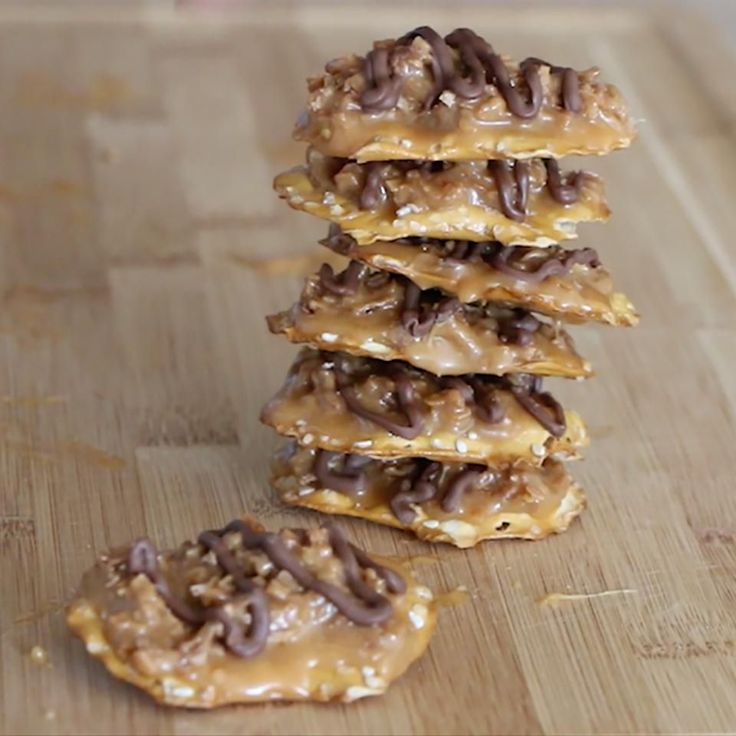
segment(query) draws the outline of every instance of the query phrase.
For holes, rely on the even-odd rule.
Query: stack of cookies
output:
[[[564,466],[588,443],[586,428],[577,413],[567,410],[541,385],[545,376],[586,379],[592,366],[577,353],[564,324],[595,321],[613,325],[635,325],[638,316],[628,299],[615,289],[593,248],[564,248],[558,243],[576,237],[577,224],[609,218],[601,180],[592,173],[562,171],[557,159],[570,154],[604,154],[631,144],[634,126],[618,90],[598,80],[598,70],[577,71],[532,57],[518,63],[496,53],[486,41],[466,28],[443,36],[424,26],[395,40],[379,41],[365,57],[351,55],[328,63],[324,76],[310,80],[309,108],[297,124],[296,137],[309,143],[306,163],[275,178],[275,189],[292,207],[331,221],[324,245],[349,259],[340,274],[326,263],[309,279],[297,305],[268,319],[271,331],[308,346],[299,354],[282,389],[263,410],[262,420],[292,440],[276,454],[272,483],[284,501],[328,513],[347,514],[410,530],[421,538],[469,547],[484,539],[510,537],[536,539],[565,529],[584,507],[585,495]]]

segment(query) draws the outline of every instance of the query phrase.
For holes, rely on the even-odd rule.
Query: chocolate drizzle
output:
[[[411,479],[406,480],[407,487],[401,489],[393,495],[389,502],[389,507],[399,521],[404,524],[411,524],[417,516],[411,505],[420,505],[441,495],[440,506],[443,511],[450,513],[458,510],[463,496],[473,485],[477,483],[487,468],[480,465],[472,465],[465,468],[447,483],[444,492],[441,491],[440,484],[443,473],[443,466],[439,463],[419,459]]]
[[[448,485],[444,493],[440,504],[443,511],[448,512],[456,511],[460,504],[463,495],[479,480],[481,476],[487,469],[483,466],[470,466],[456,475]]]
[[[499,207],[505,216],[518,222],[523,221],[527,214],[528,201],[531,191],[531,170],[528,162],[522,161],[489,160],[486,165],[498,192]],[[413,171],[422,171],[430,175],[445,172],[456,164],[439,161],[395,161],[391,163],[385,162],[370,162],[360,165],[364,170],[363,186],[358,197],[358,205],[361,210],[375,210],[384,205],[390,195],[385,180],[393,170],[398,176]],[[578,171],[567,174],[564,181],[557,162],[552,159],[543,159],[546,172],[546,186],[555,201],[563,205],[568,205],[577,201],[585,178],[584,172]],[[336,162],[345,162],[345,159],[335,159]],[[341,171],[343,167],[338,167],[335,174]],[[346,162],[354,166],[354,162]]]
[[[523,161],[516,161],[512,163],[501,160],[492,160],[487,163],[489,171],[493,177],[498,191],[500,207],[506,217],[518,221],[523,221],[527,213],[527,207],[530,181],[528,164]]]
[[[531,415],[554,437],[561,437],[566,429],[566,419],[563,407],[549,392],[542,391],[542,377],[528,374],[516,374],[510,382],[510,389],[519,404]]]
[[[451,265],[461,265],[465,263],[479,262],[483,257],[490,244],[481,242],[459,240],[449,241],[449,252],[444,256],[444,260]]]
[[[534,284],[539,283],[552,276],[565,275],[577,264],[596,268],[601,265],[597,252],[591,248],[567,250],[557,246],[542,248],[527,246],[506,246],[497,242],[451,241],[450,248],[442,258],[448,263],[454,265],[483,261],[496,270],[523,281]]]
[[[382,112],[396,108],[401,92],[403,80],[392,68],[393,54],[396,50],[409,45],[414,38],[422,37],[431,47],[431,64],[434,84],[422,103],[426,111],[435,104],[444,90],[448,90],[462,99],[471,101],[479,98],[489,82],[495,86],[513,115],[523,118],[534,118],[541,109],[544,93],[539,70],[541,66],[548,66],[551,73],[561,75],[561,104],[567,111],[578,112],[582,109],[578,73],[569,68],[556,66],[535,57],[530,57],[521,62],[519,69],[526,90],[524,94],[512,78],[504,61],[486,41],[469,29],[459,28],[443,38],[430,27],[422,26],[402,36],[391,49],[384,47],[375,48],[366,55],[363,70],[366,86],[359,97],[363,111],[371,113]],[[459,63],[453,58],[452,48],[457,52]]]
[[[401,91],[402,81],[400,77],[394,74],[391,68],[389,50],[385,48],[375,48],[366,55],[363,66],[363,74],[367,88],[361,93],[360,102],[364,111],[371,112],[390,110],[396,106]]]
[[[532,314],[524,309],[518,308],[514,308],[508,316],[497,317],[499,338],[504,342],[517,344],[522,347],[530,346],[534,339],[534,335],[539,329],[544,324]]]
[[[457,390],[461,395],[468,406],[472,408],[475,414],[481,421],[491,424],[497,424],[505,418],[505,412],[496,394],[496,387],[504,384],[504,379],[497,377],[487,377],[483,379],[477,376],[467,376],[463,377],[451,376],[442,378],[442,382],[445,387]]]
[[[431,331],[435,324],[439,324],[447,320],[463,307],[458,298],[450,297],[442,297],[435,301],[428,297],[428,292],[424,292],[411,281],[406,280],[404,296],[400,314],[401,325],[415,338],[423,338]]]
[[[552,276],[567,274],[575,264],[579,264],[592,267],[598,267],[600,263],[597,253],[594,249],[590,248],[567,250],[560,248],[539,249],[522,246],[504,246],[500,244],[492,244],[491,248],[483,254],[488,263],[497,270],[527,283],[537,284]],[[536,262],[536,267],[531,265]]]
[[[458,391],[480,420],[492,424],[502,421],[505,415],[503,408],[496,395],[496,390],[505,389],[510,391],[519,404],[551,434],[556,437],[562,436],[566,428],[566,420],[564,410],[549,392],[542,392],[542,377],[525,374],[516,374],[507,377],[493,376],[467,376],[461,377],[453,376],[441,378],[444,386]]]
[[[319,449],[316,454],[314,464],[314,472],[319,482],[323,488],[334,490],[351,495],[356,495],[365,492],[366,479],[360,468],[371,460],[364,456],[338,453]],[[335,465],[343,467],[338,469]]]
[[[216,532],[203,532],[198,542],[214,552],[219,565],[231,576],[235,587],[240,593],[224,605],[205,607],[194,607],[184,599],[174,594],[159,567],[157,552],[152,542],[145,538],[137,540],[131,547],[128,554],[127,566],[130,573],[147,575],[173,615],[191,625],[199,625],[209,622],[220,622],[223,626],[223,638],[225,646],[237,656],[247,658],[258,654],[265,646],[269,631],[270,619],[265,591],[246,577],[225,545]],[[230,606],[244,602],[250,617],[250,623],[247,627],[227,610]]]
[[[220,530],[202,532],[197,542],[215,555],[218,564],[230,578],[239,594],[223,604],[203,607],[195,606],[173,592],[158,563],[158,554],[150,539],[142,538],[133,543],[127,555],[127,569],[132,574],[142,574],[149,578],[171,612],[184,622],[194,626],[216,621],[223,625],[223,644],[235,655],[246,658],[256,655],[264,648],[268,637],[270,624],[267,596],[263,587],[254,583],[237,561],[235,556],[222,537],[229,533],[239,533],[244,549],[262,551],[277,569],[286,571],[306,590],[313,591],[330,601],[344,616],[357,625],[374,625],[386,621],[392,614],[391,602],[363,580],[361,569],[371,569],[384,581],[389,592],[400,595],[406,591],[406,583],[398,573],[375,562],[365,553],[349,543],[337,527],[327,526],[329,542],[335,555],[341,563],[349,592],[315,576],[304,566],[277,534],[257,531],[243,521],[235,520]],[[227,610],[243,601],[251,618],[247,626]]]
[[[437,492],[436,480],[442,469],[441,463],[418,460],[412,480],[407,479],[408,487],[397,492],[389,501],[389,507],[399,521],[404,524],[411,524],[416,516],[412,504],[423,504],[436,496]]]
[[[374,210],[384,204],[388,195],[385,179],[386,174],[389,169],[389,164],[382,162],[370,162],[365,165],[365,182],[359,198],[359,205],[361,210]]]
[[[552,74],[562,74],[561,89],[561,97],[563,106],[566,110],[576,113],[580,111],[582,107],[582,101],[580,93],[580,86],[578,74],[573,68],[555,65],[536,57],[529,57],[521,64],[533,64],[539,66],[547,66]]]
[[[408,440],[414,439],[421,434],[425,423],[422,411],[418,401],[410,378],[401,364],[392,364],[388,371],[395,385],[394,394],[399,411],[403,414],[406,423],[400,423],[392,419],[388,415],[370,410],[361,403],[358,397],[357,392],[345,369],[345,364],[343,356],[335,355],[334,371],[337,391],[350,411],[359,416],[375,423],[393,434]]]
[[[349,296],[355,294],[358,288],[361,277],[366,268],[365,265],[353,260],[342,273],[336,276],[331,266],[326,263],[322,264],[318,274],[320,283],[324,291],[340,296]]]
[[[567,183],[563,183],[558,163],[555,159],[543,159],[547,174],[547,187],[554,200],[561,204],[566,205],[574,203],[578,200],[584,177],[584,173],[580,171],[575,172],[567,176],[571,180]]]

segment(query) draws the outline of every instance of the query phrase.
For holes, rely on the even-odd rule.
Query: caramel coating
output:
[[[445,510],[442,497],[439,493],[426,500],[408,504],[410,513],[399,518],[394,509],[398,496],[414,483],[422,461],[412,458],[383,461],[366,458],[360,469],[364,481],[359,489],[339,490],[322,482],[314,471],[318,449],[301,447],[291,441],[276,454],[272,467],[272,485],[286,503],[327,513],[353,516],[409,531],[425,541],[449,543],[461,548],[471,547],[484,540],[508,538],[540,539],[550,534],[564,531],[585,506],[585,494],[566,471],[562,463],[550,460],[541,467],[519,464],[494,468],[486,468],[464,464],[442,465],[436,483],[444,491],[464,473],[476,473],[453,509]]]
[[[197,626],[183,619],[170,606],[158,587],[145,573],[135,574],[129,569],[129,550],[121,550],[104,557],[84,576],[79,594],[68,607],[67,620],[71,630],[85,642],[88,652],[102,661],[112,674],[145,690],[161,703],[194,708],[210,708],[226,704],[281,700],[349,701],[383,692],[425,650],[436,620],[431,591],[417,583],[403,564],[393,559],[370,560],[371,565],[384,567],[404,582],[399,593],[371,566],[361,566],[360,584],[373,594],[389,600],[391,615],[372,625],[358,625],[341,613],[335,604],[315,590],[303,587],[293,575],[273,564],[263,551],[243,547],[238,533],[229,532],[222,537],[228,553],[266,598],[270,617],[268,637],[264,649],[250,656],[240,656],[225,644],[222,620],[212,617]],[[222,605],[234,621],[248,622],[247,609],[234,588],[234,577],[218,565],[211,551],[201,544],[185,543],[179,549],[158,554],[158,565],[166,588],[196,610],[210,611]],[[346,567],[326,528],[307,531],[286,529],[273,536],[315,580],[350,594]]]
[[[458,375],[476,372],[499,375],[516,372],[573,377],[592,375],[591,365],[576,353],[571,337],[558,326],[545,323],[528,316],[519,318],[515,311],[492,304],[458,305],[457,309],[445,316],[440,313],[426,332],[412,334],[406,306],[410,284],[403,277],[362,267],[354,291],[336,293],[323,282],[323,272],[318,273],[308,278],[300,300],[290,310],[267,317],[270,330],[297,343],[307,343],[314,347],[387,360],[401,360],[438,375]],[[420,296],[419,312],[431,314],[442,308],[441,296],[424,292]],[[520,320],[532,323],[529,330],[514,334],[512,326]]]
[[[529,169],[529,193],[523,217],[500,202],[497,182],[486,161],[473,161],[450,164],[438,171],[424,165],[407,166],[408,161],[380,164],[362,164],[324,157],[311,150],[306,167],[297,167],[276,177],[273,187],[294,208],[330,221],[338,225],[362,244],[413,236],[476,240],[496,240],[506,244],[524,244],[542,246],[577,237],[576,226],[578,222],[602,221],[608,219],[610,212],[605,201],[601,179],[591,173],[582,173],[579,178],[579,196],[574,202],[563,204],[555,199],[547,186],[547,173],[541,160],[521,164]],[[360,195],[375,190],[376,183],[367,190],[371,174],[382,173],[381,191],[385,194],[370,208],[365,207]],[[371,165],[383,168],[370,170]]]
[[[326,155],[367,161],[380,160],[466,160],[547,157],[557,158],[572,154],[603,154],[629,146],[635,136],[634,125],[621,95],[614,86],[599,81],[597,68],[574,74],[578,85],[579,110],[568,110],[561,102],[569,75],[556,73],[548,66],[538,67],[539,107],[533,116],[525,118],[513,113],[504,96],[511,89],[527,90],[528,74],[520,65],[505,57],[498,57],[505,66],[508,80],[501,88],[486,80],[476,95],[466,98],[450,89],[443,90],[428,109],[426,104],[435,86],[435,57],[432,46],[425,38],[418,36],[398,48],[395,40],[376,42],[374,49],[384,49],[386,73],[402,81],[394,105],[384,109],[364,109],[360,100],[372,80],[366,80],[366,59],[353,54],[330,62],[323,76],[309,79],[309,104],[295,126],[295,138],[309,143]],[[449,49],[452,64],[460,67],[459,51]]]
[[[557,438],[522,406],[510,389],[489,384],[487,390],[492,402],[490,407],[469,403],[463,389],[430,374],[406,367],[400,372],[406,382],[402,389],[391,375],[394,366],[377,361],[304,349],[296,359],[281,390],[263,409],[260,419],[280,434],[295,438],[303,445],[341,452],[354,452],[380,458],[415,456],[441,461],[502,464],[521,460],[538,465],[548,457],[575,458],[588,441],[587,433],[580,417],[573,411],[562,412],[566,426]],[[361,407],[387,423],[382,425],[351,410],[339,383],[341,373],[345,374],[353,392],[352,397]],[[340,371],[336,371],[336,361],[341,363]]]
[[[406,239],[388,242],[378,241],[372,244],[360,246],[350,237],[335,230],[322,243],[334,251],[366,263],[375,268],[403,275],[423,289],[439,288],[464,302],[491,301],[522,307],[572,323],[595,321],[618,326],[632,326],[638,323],[638,314],[626,295],[614,290],[610,274],[601,266],[576,264],[566,273],[551,276],[538,283],[520,280],[495,269],[484,259],[456,259],[452,257],[453,249],[459,242],[415,239]],[[529,255],[537,259],[548,258],[561,249],[550,247],[530,250]]]

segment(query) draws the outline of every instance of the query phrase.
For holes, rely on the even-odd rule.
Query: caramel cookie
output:
[[[67,610],[67,621],[72,631],[83,640],[89,653],[102,661],[112,674],[145,690],[160,703],[195,708],[210,708],[226,704],[281,700],[349,701],[381,693],[425,651],[436,620],[432,592],[417,583],[401,561],[373,558],[350,543],[336,526],[309,530],[287,528],[273,534],[247,519],[233,521],[222,529],[200,533],[196,543],[186,542],[176,550],[159,552],[149,539],[138,539],[126,549],[107,554],[84,576],[80,591]]]
[[[360,163],[323,156],[312,149],[306,167],[297,167],[276,177],[274,184],[276,191],[294,208],[331,221],[362,244],[413,236],[482,241],[494,240],[507,244],[549,245],[577,236],[576,223],[607,220],[610,213],[604,198],[602,181],[587,171],[561,174],[555,160],[515,161],[420,162],[406,161]]]
[[[610,274],[601,264],[596,252],[593,248],[567,249],[556,246],[541,248],[522,246],[503,246],[495,242],[446,241],[431,239],[411,238],[359,246],[353,238],[332,227],[328,236],[321,243],[335,252],[364,262],[376,269],[401,274],[423,289],[438,288],[464,302],[491,301],[524,308],[573,323],[595,321],[617,326],[632,326],[638,323],[638,314],[626,295],[615,291]]]
[[[570,477],[562,463],[548,459],[540,468],[523,463],[496,467],[461,463],[445,464],[414,458],[381,461],[360,455],[349,455],[302,447],[291,441],[276,455],[272,467],[272,485],[286,503],[327,513],[353,516],[413,532],[418,538],[433,542],[446,542],[462,548],[471,547],[483,540],[510,538],[540,539],[550,534],[565,531],[571,522],[584,508],[585,498],[582,488]]]
[[[466,304],[435,289],[422,291],[406,278],[389,272],[378,272],[357,261],[352,261],[344,271],[336,275],[327,263],[307,281],[300,299],[291,309],[268,317],[269,329],[276,334],[283,334],[292,342],[309,344],[313,347],[387,360],[402,360],[436,375],[456,375],[474,372],[499,375],[516,372],[583,378],[592,374],[591,365],[577,354],[570,336],[557,324],[549,324],[523,309],[512,309],[485,302]]]
[[[295,139],[308,142],[326,155],[367,161],[380,160],[466,160],[545,157],[559,157],[572,154],[603,154],[629,146],[635,136],[633,120],[617,87],[600,81],[598,69],[578,71],[531,56],[518,63],[497,53],[489,43],[469,29],[457,29],[444,38],[427,26],[417,28],[398,39],[378,41],[364,57],[353,54],[328,62],[323,75],[309,80],[309,104],[295,126]]]
[[[284,386],[262,411],[261,419],[280,434],[295,438],[303,445],[339,452],[353,452],[380,458],[418,456],[443,462],[509,463],[519,460],[539,465],[546,457],[575,458],[588,441],[584,423],[575,412],[564,410],[551,394],[542,390],[540,378],[524,374],[508,376],[453,376],[439,377],[403,364],[304,349],[291,367]]]

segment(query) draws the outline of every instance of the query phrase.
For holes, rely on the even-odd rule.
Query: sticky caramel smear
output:
[[[470,595],[467,589],[464,585],[460,585],[455,588],[446,592],[438,594],[435,598],[436,604],[441,607],[452,607],[460,605],[466,602],[470,599]]]
[[[429,554],[416,554],[414,555],[410,555],[404,558],[411,565],[423,565],[436,564],[441,560],[437,557]],[[415,540],[408,539],[410,540],[402,540],[410,543]]]
[[[50,664],[50,660],[49,655],[46,649],[39,645],[34,645],[29,652],[29,658],[32,663],[39,666],[45,666]]]
[[[583,600],[607,597],[617,595],[625,595],[638,593],[635,589],[623,588],[625,589],[614,589],[590,593],[574,593],[570,594],[554,592],[546,594],[535,601],[541,606],[549,606],[556,609],[562,602],[578,600]]]
[[[33,395],[19,396],[8,394],[0,394],[0,405],[9,405],[25,407],[31,407],[63,404],[67,402],[67,397],[60,395]]]
[[[124,458],[107,452],[101,449],[83,442],[73,441],[69,441],[59,444],[60,451],[65,452],[86,463],[112,470],[121,470],[126,466],[126,462]]]

